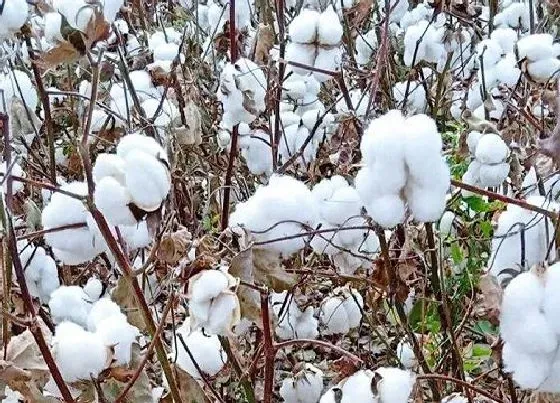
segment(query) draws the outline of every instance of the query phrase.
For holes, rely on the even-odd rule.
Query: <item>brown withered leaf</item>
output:
[[[503,293],[502,289],[494,277],[489,274],[486,274],[480,277],[479,288],[480,289],[482,298],[479,307],[488,317],[489,321],[494,324],[499,323],[499,319],[500,307]]]
[[[199,383],[189,374],[181,369],[177,366],[173,366],[173,370],[176,375],[175,379],[179,390],[180,397],[186,402],[209,403],[210,401]],[[170,403],[174,400],[168,395],[160,400],[164,403]]]
[[[69,42],[60,42],[57,46],[44,53],[38,62],[43,68],[50,68],[62,64],[67,63],[71,63],[79,59],[81,56],[80,52]]]
[[[275,253],[270,251],[251,248],[252,254],[252,259],[254,275],[256,282],[264,284],[279,292],[291,289],[297,280],[297,275],[288,273],[283,266],[279,258]]]
[[[103,14],[97,9],[87,25],[85,34],[86,40],[86,45],[89,50],[97,42],[105,40],[109,38],[110,32],[110,25],[105,19]]]
[[[257,291],[241,285],[237,290],[237,294],[239,301],[242,317],[246,318],[255,323],[262,329],[262,321],[260,309],[260,297]],[[254,274],[252,257],[252,253],[250,249],[242,251],[231,260],[229,267],[229,273],[233,276],[239,278],[243,281],[250,284],[254,284]]]
[[[7,349],[6,360],[10,361],[17,367],[35,374],[35,377],[48,373],[48,368],[44,360],[32,333],[28,329],[22,333],[11,338],[8,344]]]
[[[274,44],[275,37],[274,30],[272,26],[268,24],[260,23],[258,28],[257,41],[255,49],[255,62],[258,64],[266,64],[268,60],[270,50],[271,50]]]
[[[111,295],[112,300],[124,311],[130,324],[137,327],[142,331],[146,331],[146,326],[141,313],[136,303],[134,293],[125,277],[121,277],[117,282],[117,284]]]
[[[330,366],[331,371],[337,375],[333,380],[333,382],[338,382],[343,379],[355,373],[359,368],[357,364],[347,356],[342,356],[340,359],[334,360]]]
[[[186,228],[182,228],[175,232],[166,234],[163,236],[156,254],[157,258],[166,263],[173,265],[179,262],[183,257],[187,255],[192,244],[192,235]]]

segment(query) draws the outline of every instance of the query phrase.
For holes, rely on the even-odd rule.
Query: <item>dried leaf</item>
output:
[[[79,51],[69,42],[61,42],[55,47],[44,53],[38,62],[43,68],[49,68],[54,67],[61,64],[67,63],[71,63],[79,59],[81,55]]]
[[[278,292],[291,289],[297,280],[297,276],[294,274],[287,273],[280,260],[277,254],[273,252],[265,250],[251,248],[254,277],[257,283],[265,284]]]
[[[192,235],[187,229],[183,228],[179,230],[163,236],[156,254],[158,259],[166,263],[173,265],[179,262],[183,257],[187,255],[192,244]]]
[[[262,321],[260,307],[260,297],[257,291],[248,287],[240,286],[237,291],[241,312],[241,316],[255,323],[262,329]],[[241,252],[232,259],[229,266],[229,273],[247,283],[254,284],[254,275],[253,268],[252,253],[250,249]]]
[[[28,371],[37,375],[48,373],[48,368],[45,362],[32,334],[28,329],[22,333],[11,338],[8,344],[7,349],[6,360],[9,361],[18,368]]]
[[[200,384],[189,374],[178,367],[174,366],[175,377],[179,391],[180,397],[186,402],[194,402],[201,403],[210,402]],[[169,401],[164,398],[161,402]]]
[[[86,38],[86,45],[89,50],[96,42],[105,40],[109,38],[110,32],[110,25],[105,19],[103,14],[97,9],[94,14],[90,20],[87,26],[85,34]]]
[[[261,23],[258,28],[257,39],[255,50],[255,62],[258,64],[266,64],[268,60],[270,50],[273,48],[274,43],[275,39],[274,30],[272,26],[268,24]]]
[[[495,324],[499,323],[499,315],[503,291],[493,276],[487,274],[480,277],[479,286],[481,292],[482,298],[480,305],[480,307],[488,317],[490,322]]]
[[[147,330],[141,313],[136,303],[134,293],[125,277],[121,277],[117,282],[117,284],[111,295],[113,301],[118,304],[125,313],[130,324],[137,327],[142,331]]]

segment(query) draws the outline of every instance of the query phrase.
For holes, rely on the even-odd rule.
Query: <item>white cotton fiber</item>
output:
[[[335,45],[339,44],[342,37],[343,32],[343,28],[337,15],[331,5],[321,14],[318,20],[318,38],[320,43],[326,45]],[[310,21],[305,22],[310,25]]]
[[[305,9],[293,19],[288,28],[288,33],[292,42],[304,44],[313,42],[316,40],[317,30],[317,26],[319,21],[320,15],[317,11]]]

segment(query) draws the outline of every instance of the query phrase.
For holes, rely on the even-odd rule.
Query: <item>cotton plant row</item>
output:
[[[468,147],[471,154],[474,158],[462,178],[465,183],[481,187],[496,187],[501,186],[508,176],[510,169],[507,159],[510,154],[510,149],[499,134],[493,133],[482,133],[478,131],[472,131],[468,134],[467,141]]]
[[[560,374],[559,369],[560,361],[556,354],[560,340],[560,329],[558,325],[558,318],[560,275],[560,264],[554,264],[550,266],[534,266],[530,271],[522,273],[513,279],[505,289],[501,305],[500,320],[500,335],[504,343],[502,353],[505,371],[511,373],[514,381],[523,389],[531,389],[543,392],[551,392],[556,393],[560,391],[559,384]]]

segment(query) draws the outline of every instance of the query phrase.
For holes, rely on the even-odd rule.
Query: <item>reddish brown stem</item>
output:
[[[264,352],[265,363],[264,372],[264,403],[271,403],[273,398],[274,372],[274,365],[276,349],[272,339],[272,330],[270,324],[270,316],[268,302],[268,295],[265,293],[261,293],[261,312],[263,324]]]

